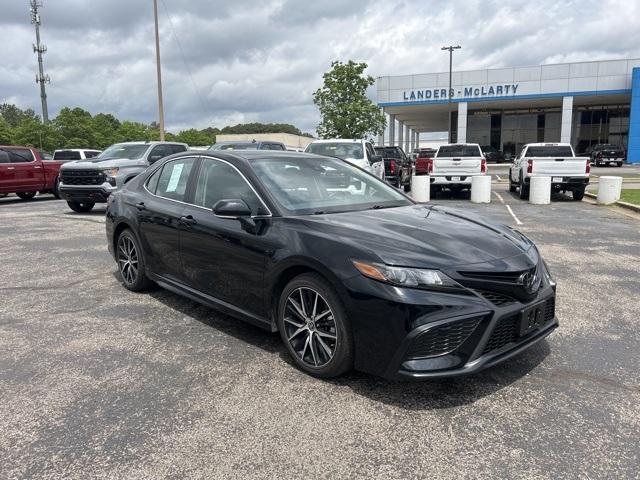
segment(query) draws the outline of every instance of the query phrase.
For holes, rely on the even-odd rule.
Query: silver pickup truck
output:
[[[579,201],[583,199],[586,186],[589,182],[590,170],[590,159],[586,157],[577,157],[569,143],[533,143],[525,145],[515,159],[509,170],[509,176],[510,192],[518,191],[520,199],[529,199],[530,177],[539,176],[551,177],[552,191],[559,192],[571,191],[574,200]]]
[[[133,178],[146,169],[150,165],[166,156],[188,150],[188,146],[184,143],[168,142],[127,142],[112,145],[96,157],[63,164],[60,170],[58,190],[73,211],[80,212],[89,212],[96,203],[106,203],[110,194],[116,191]]]

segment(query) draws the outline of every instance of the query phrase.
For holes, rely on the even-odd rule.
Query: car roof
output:
[[[315,144],[316,143],[358,143],[365,142],[365,140],[359,139],[318,139],[320,140],[315,140],[311,143]]]
[[[84,148],[64,148],[62,149],[58,149],[54,150],[54,153],[58,152],[67,151],[80,152],[84,151],[88,151],[92,152],[95,151],[99,152],[102,151],[98,149]]]
[[[128,141],[126,142],[119,142],[112,144],[115,145],[147,145],[168,144],[174,144],[188,146],[187,144],[181,142],[167,141]]]
[[[529,147],[552,146],[572,146],[568,143],[554,143],[544,142],[541,142],[537,143],[530,143],[525,145],[525,147]]]

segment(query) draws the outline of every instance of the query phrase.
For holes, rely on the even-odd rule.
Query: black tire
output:
[[[36,192],[17,192],[16,195],[21,199],[27,201],[31,200],[36,196]]]
[[[436,198],[438,191],[438,187],[434,186],[430,186],[430,199],[432,199]]]
[[[528,186],[525,185],[524,180],[522,174],[520,174],[519,191],[519,198],[523,200],[528,200],[529,196],[529,190]]]
[[[67,201],[69,207],[74,211],[78,213],[85,213],[90,212],[93,208],[95,204],[95,202],[85,202],[71,201]]]
[[[410,192],[412,187],[412,177],[410,174],[408,182],[404,185],[404,191],[406,192]]]
[[[147,289],[153,284],[146,275],[144,258],[138,242],[135,236],[131,230],[125,228],[118,237],[115,242],[116,261],[118,268],[118,272],[120,279],[125,287],[130,291],[139,292]]]
[[[617,165],[618,167],[622,167],[623,166],[623,162],[618,162]]]
[[[583,200],[585,189],[583,188],[581,189],[573,190],[572,192],[572,196],[574,201],[579,201]]]
[[[59,188],[60,182],[60,181],[59,177],[57,177],[55,182],[53,191],[52,192],[56,199],[62,199]]]
[[[333,378],[353,369],[353,339],[349,322],[340,298],[333,287],[320,275],[313,273],[305,273],[291,280],[284,289],[279,300],[277,321],[282,340],[295,363],[301,370],[315,377],[322,378]],[[306,306],[303,310],[301,305],[313,306],[315,301],[320,313],[316,312],[315,317],[325,316],[314,321],[313,315],[305,315],[308,311]]]
[[[513,193],[517,191],[517,186],[512,180],[511,173],[512,173],[510,168],[509,171],[509,191]]]

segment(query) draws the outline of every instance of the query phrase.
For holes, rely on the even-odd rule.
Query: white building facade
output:
[[[410,150],[418,146],[419,134],[425,132],[442,132],[448,130],[448,109],[451,108],[452,141],[477,143],[495,148],[511,155],[516,155],[524,144],[534,142],[570,142],[579,153],[598,143],[613,143],[628,149],[628,161],[640,163],[640,59],[572,63],[453,72],[450,99],[448,94],[449,72],[380,77],[377,81],[377,102],[387,116],[388,124],[386,135],[378,140]]]

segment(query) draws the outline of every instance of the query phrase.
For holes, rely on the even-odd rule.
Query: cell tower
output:
[[[36,83],[40,83],[40,92],[42,107],[43,123],[49,123],[48,115],[47,98],[45,84],[50,83],[50,79],[49,75],[45,75],[44,71],[42,55],[47,51],[47,47],[43,44],[40,43],[40,34],[39,29],[41,22],[40,14],[38,10],[43,6],[42,0],[30,0],[30,5],[31,23],[35,25],[36,38],[36,42],[33,46],[34,53],[37,53],[38,59],[39,72],[36,76]]]

